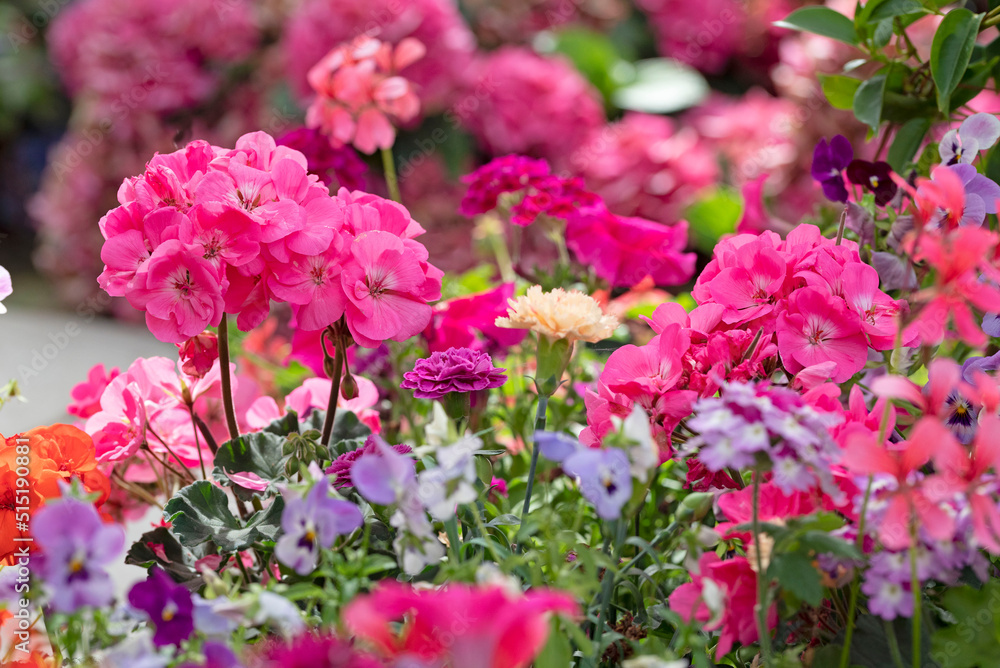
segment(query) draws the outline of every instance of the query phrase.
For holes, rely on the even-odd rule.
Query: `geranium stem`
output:
[[[755,551],[757,578],[757,601],[755,607],[755,612],[762,658],[761,665],[768,668],[772,667],[770,638],[767,620],[769,579],[763,566],[759,513],[760,499],[760,471],[754,471],[753,480],[752,526]]]
[[[338,336],[335,337],[335,350],[333,375],[330,396],[326,413],[321,441],[322,446],[328,446],[331,436],[334,424],[340,393],[340,387],[345,360],[342,337]],[[324,343],[324,355],[328,354]]]
[[[527,516],[530,505],[539,454],[539,449],[537,444],[537,440],[533,435],[532,442],[532,452],[526,490],[522,512],[522,519]],[[548,395],[539,394],[534,431],[536,435],[538,431],[544,430],[546,425],[546,416],[548,399]]]
[[[221,382],[221,387],[223,402],[230,439],[234,441],[238,439],[240,434],[234,407],[230,371],[230,358],[227,314],[223,313],[218,329],[218,342]]]
[[[383,164],[384,172],[390,196],[393,201],[401,202],[401,197],[399,189],[394,160],[391,148],[382,148],[381,153]]]

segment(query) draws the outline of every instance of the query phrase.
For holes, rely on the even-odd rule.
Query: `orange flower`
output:
[[[31,455],[31,473],[35,480],[35,489],[44,498],[59,497],[58,480],[68,482],[75,476],[89,493],[99,492],[100,496],[95,505],[100,506],[107,499],[110,492],[110,484],[106,476],[98,469],[93,439],[85,432],[74,426],[63,424],[55,424],[50,426],[38,427],[22,434],[20,438],[28,438]]]

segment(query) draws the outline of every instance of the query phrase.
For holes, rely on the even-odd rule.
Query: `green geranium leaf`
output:
[[[244,523],[235,517],[229,507],[229,498],[221,488],[207,481],[198,481],[177,492],[164,506],[164,517],[172,523],[172,530],[184,545],[197,546],[211,540],[224,552],[231,553],[246,549],[259,540],[274,540],[279,532],[281,515],[284,505],[282,498],[277,496],[267,508],[254,514]]]
[[[232,486],[240,500],[249,500],[255,493],[232,482],[227,474],[234,473],[253,473],[264,481],[271,483],[285,478],[284,470],[287,459],[282,450],[286,437],[268,430],[277,423],[273,423],[264,431],[243,435],[234,441],[228,441],[221,446],[215,456],[213,474],[214,479],[224,486]]]
[[[785,553],[774,556],[767,570],[769,574],[776,579],[782,587],[793,594],[798,598],[812,606],[818,606],[822,602],[824,589],[821,583],[821,575],[814,566],[810,557],[801,553]]]

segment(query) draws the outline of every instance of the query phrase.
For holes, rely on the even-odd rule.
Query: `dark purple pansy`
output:
[[[821,184],[824,194],[829,200],[839,202],[846,202],[848,194],[843,178],[843,172],[850,163],[853,157],[853,149],[849,141],[843,135],[836,135],[828,142],[824,139],[819,142],[815,148],[811,170],[813,178]]]
[[[190,592],[183,586],[174,582],[168,574],[158,567],[154,567],[145,581],[135,584],[127,596],[132,607],[146,613],[156,629],[153,639],[154,644],[158,646],[178,645],[191,636],[194,630],[193,611],[194,606]]]
[[[871,162],[863,160],[852,160],[848,166],[846,171],[848,179],[853,183],[861,186],[875,195],[875,203],[882,208],[891,201],[898,189],[897,185],[891,178],[892,170],[889,164],[885,162]]]

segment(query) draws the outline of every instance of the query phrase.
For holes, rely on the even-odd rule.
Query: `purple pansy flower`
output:
[[[59,612],[70,613],[83,606],[99,607],[109,604],[114,597],[112,583],[105,568],[119,557],[124,547],[125,537],[123,529],[116,524],[105,524],[92,504],[70,497],[47,504],[32,518],[32,534],[45,555],[40,572],[46,584],[52,607]]]
[[[964,120],[958,130],[951,130],[945,134],[939,144],[939,151],[943,164],[949,165],[962,164],[971,164],[980,151],[985,150],[993,146],[1000,137],[1000,121],[993,114],[983,113],[978,113],[970,116]]]
[[[632,496],[632,484],[629,459],[624,451],[617,449],[594,449],[584,448],[569,456],[563,463],[563,469],[570,475],[578,479],[581,494],[594,505],[598,516],[606,520],[618,519],[622,509]]]
[[[850,163],[853,157],[853,149],[849,141],[843,135],[835,135],[828,144],[824,138],[815,147],[811,171],[813,178],[821,184],[825,195],[830,201],[845,202],[849,196],[843,180],[843,172]]]
[[[177,583],[163,570],[154,566],[151,570],[147,579],[134,585],[127,596],[132,607],[146,613],[156,628],[153,641],[156,646],[178,645],[192,635],[194,629],[192,596],[184,586]]]
[[[867,190],[874,193],[876,205],[883,207],[890,202],[897,192],[898,188],[891,176],[892,170],[889,164],[883,161],[873,162],[858,159],[851,161],[846,170],[847,176],[851,182],[862,186]]]
[[[433,353],[429,358],[417,360],[412,371],[406,372],[401,387],[405,389],[412,389],[416,398],[438,399],[452,393],[469,393],[502,386],[506,381],[505,369],[498,369],[493,366],[492,359],[488,354],[465,348],[452,348],[445,351]]]
[[[540,448],[539,452],[548,459],[555,462],[563,462],[573,454],[583,448],[579,440],[564,433],[540,430],[535,433],[534,440],[536,447]]]
[[[362,454],[352,465],[350,471],[351,480],[361,496],[371,503],[382,505],[391,505],[396,502],[401,492],[416,479],[415,464],[413,459],[394,450],[380,437],[375,438],[376,452]]]
[[[186,663],[181,665],[180,668],[238,668],[242,665],[232,650],[222,643],[216,642],[206,642],[202,649],[205,659],[204,664]]]
[[[348,501],[329,497],[330,479],[324,475],[303,498],[286,491],[284,495],[286,505],[282,514],[282,526],[283,534],[275,546],[275,557],[301,575],[307,575],[314,570],[318,562],[320,548],[330,548],[337,536],[350,534],[363,524],[363,515],[358,507]]]

